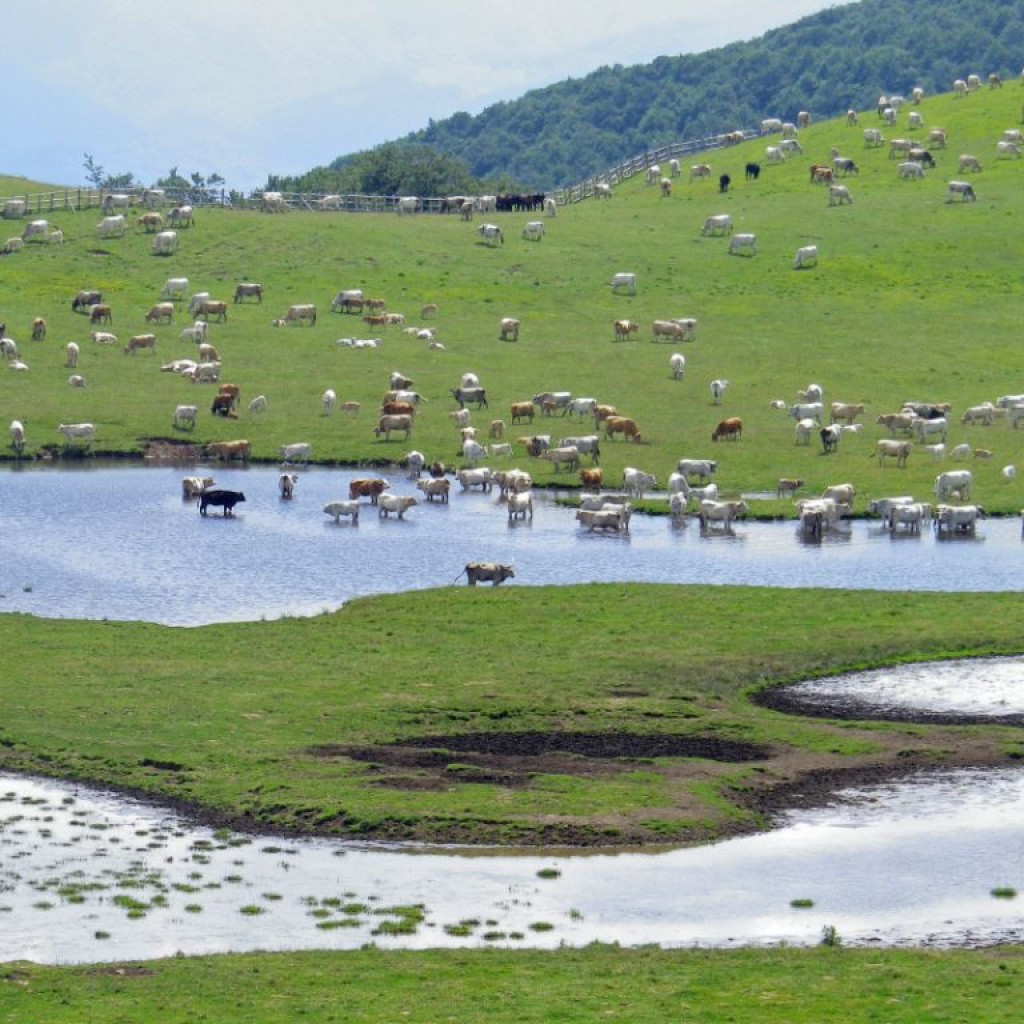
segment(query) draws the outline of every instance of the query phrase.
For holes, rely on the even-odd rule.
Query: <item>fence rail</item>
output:
[[[623,161],[602,173],[571,186],[554,189],[548,193],[558,205],[568,205],[594,197],[599,182],[612,186],[645,172],[649,167],[698,153],[719,149],[738,141],[757,137],[760,133],[750,128],[733,133],[674,143],[648,151]],[[114,190],[104,189],[77,188],[38,193],[24,193],[0,199],[0,216],[9,219],[100,209],[105,195]],[[393,195],[339,194],[283,192],[281,209],[360,213],[388,213],[397,211],[400,197]],[[215,206],[228,208],[263,209],[263,189],[246,194],[222,189],[190,188],[164,188],[167,202],[177,205],[188,204],[198,208]],[[445,196],[419,199],[419,211],[439,214],[451,211],[451,205]],[[133,187],[115,191],[131,196],[134,204],[139,206],[144,187]]]

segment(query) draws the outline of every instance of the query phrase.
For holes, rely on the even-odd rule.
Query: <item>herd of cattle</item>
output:
[[[577,472],[584,493],[576,518],[583,531],[628,533],[634,502],[659,489],[657,477],[644,469],[628,466],[609,492],[600,466],[601,442],[645,440],[637,420],[609,404],[563,391],[547,391],[508,404],[505,417],[490,418],[482,438],[470,421],[470,411],[490,410],[487,393],[475,374],[467,373],[449,393],[458,408],[448,413],[459,435],[454,454],[463,461],[458,470],[411,450],[402,459],[420,496],[397,494],[382,476],[352,480],[348,497],[327,503],[322,512],[334,520],[357,523],[364,499],[377,508],[379,517],[400,519],[421,500],[447,503],[453,478],[464,491],[497,489],[510,523],[534,518],[533,473],[518,469],[494,469],[481,462],[512,457],[517,444],[530,459],[550,465],[552,473]],[[229,301],[191,290],[188,277],[169,277],[143,320],[145,324],[171,324],[181,305],[191,319],[179,337],[195,343],[197,359],[176,359],[159,367],[196,383],[216,384],[210,414],[237,420],[241,388],[221,381],[221,358],[208,336],[210,323],[226,324],[231,307],[250,301],[262,305],[265,289],[256,281],[238,282]],[[984,509],[969,503],[974,478],[967,468],[939,473],[933,484],[934,504],[906,495],[874,500],[867,510],[892,530],[916,531],[930,521],[940,533],[971,534]],[[750,511],[748,501],[720,495],[716,459],[682,458],[668,476],[665,491],[672,520],[678,524],[693,515],[705,530],[730,529]],[[873,447],[879,465],[904,466],[915,451],[937,460],[945,457],[951,410],[942,403],[913,403],[875,418],[886,434]],[[796,403],[774,402],[794,420],[794,444],[807,446],[817,435],[825,455],[836,452],[846,434],[861,432],[864,404],[832,402],[827,423],[821,389],[813,384],[798,394]],[[817,538],[854,513],[854,484],[831,485],[819,498],[796,498],[804,482],[793,478],[778,480],[777,497],[793,496],[801,533]],[[373,434],[384,441],[412,439],[422,396],[412,390],[414,381],[395,371],[381,402]],[[139,200],[145,211],[136,220],[137,229],[153,236],[153,254],[172,254],[177,250],[178,230],[195,224],[190,206],[173,207],[164,218],[160,190],[147,190]],[[354,288],[339,290],[330,303],[331,312],[360,315],[371,329],[397,326],[439,348],[433,327],[406,327],[404,317]],[[930,128],[926,142],[893,138],[887,150],[901,180],[922,179],[950,138],[944,129]],[[849,186],[835,181],[859,176],[858,162],[834,149],[828,163],[811,164],[810,183],[827,185],[829,206],[853,205]],[[88,317],[93,343],[117,345],[112,309],[99,290],[83,289],[72,298],[72,310]],[[1024,417],[1024,395],[1007,395],[965,410],[959,423],[990,426],[1003,418],[1014,428]],[[246,495],[214,487],[213,478],[188,478],[183,483],[184,497],[196,499],[201,515],[218,506],[228,518]],[[758,252],[756,234],[734,231],[730,214],[709,215],[700,227],[701,236],[728,238],[730,254],[753,256]],[[795,126],[766,119],[761,131],[782,133],[780,144],[766,147],[765,162],[778,165],[802,152],[796,133],[808,119],[802,116]],[[97,232],[103,239],[124,236],[131,196],[106,195]],[[651,340],[695,341],[697,318],[654,319]],[[536,433],[505,441],[506,428],[534,423],[536,417],[549,422],[592,421],[590,430]],[[483,209],[555,212],[542,193],[498,198]],[[252,453],[248,439],[205,444],[204,455],[212,461],[248,460]],[[297,302],[272,322],[280,327],[317,325],[317,305]],[[718,422],[710,436],[711,442],[743,442],[743,418],[729,415]],[[469,584],[489,579],[496,584],[514,575],[509,566],[474,564],[465,570]],[[87,422],[58,425],[67,446],[93,444],[97,427]],[[19,239],[62,243],[64,235],[45,221],[30,221]],[[309,442],[294,442],[280,447],[282,466],[305,465],[313,456]],[[195,430],[200,406],[184,402],[174,407],[173,429]],[[147,331],[130,336],[122,347],[127,355],[156,351],[157,336]],[[1019,157],[1024,135],[1012,128],[997,143],[998,157]],[[609,280],[612,292],[636,295],[637,274],[621,271]],[[795,269],[814,268],[818,259],[817,245],[801,246],[792,262]],[[638,322],[623,318],[613,321],[614,339],[623,342],[641,330]],[[497,332],[501,341],[519,341],[520,319],[502,317]],[[503,245],[502,227],[484,222],[475,229],[484,243]],[[289,469],[278,477],[281,500],[292,499],[299,477]],[[969,182],[949,181],[949,195],[966,201],[976,198]],[[523,240],[540,241],[545,235],[544,221],[529,221],[521,232]],[[986,450],[958,444],[949,451],[951,458],[986,458]],[[890,127],[903,103],[890,96],[878,116]],[[17,452],[26,448],[25,425],[12,421],[10,442]],[[971,154],[960,154],[959,173],[980,173],[982,163]],[[864,130],[865,149],[885,146],[880,128]],[[682,379],[686,358],[677,351],[670,356],[671,378]],[[245,407],[252,417],[265,412],[267,396],[255,395]],[[330,388],[321,395],[323,415],[332,415],[338,396]],[[647,179],[671,196],[659,167],[651,167]],[[719,404],[729,381],[711,381],[712,404]],[[691,181],[711,178],[710,164],[691,167]],[[79,345],[67,345],[67,367],[77,367]],[[924,130],[921,114],[911,110],[907,127]],[[376,347],[376,339],[341,339],[355,347]],[[18,351],[0,343],[0,352],[12,367]],[[276,194],[266,192],[264,210],[277,213]],[[746,177],[756,179],[762,168],[751,162]],[[437,310],[429,303],[419,311],[426,320]],[[341,403],[344,411],[358,413],[359,403]],[[68,383],[84,387],[84,378],[74,373]],[[1002,476],[1012,480],[1016,468],[1006,465]],[[671,163],[672,179],[681,173],[677,160]],[[465,196],[451,210],[465,213]],[[415,213],[417,200],[397,211]]]

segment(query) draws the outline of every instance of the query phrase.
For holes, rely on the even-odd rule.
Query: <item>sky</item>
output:
[[[50,0],[44,17],[24,1],[5,11],[0,47],[5,74],[0,100],[3,116],[0,173],[68,186],[86,184],[85,153],[108,174],[132,173],[139,184],[152,184],[175,168],[184,176],[220,174],[231,188],[246,192],[264,186],[270,174],[296,174],[405,135],[462,110],[474,115],[489,105],[610,65],[645,64],[660,56],[698,53],[761,34],[836,4],[814,0],[631,0],[620,7],[593,0],[516,0],[511,4],[482,0],[292,0],[283,7],[245,0],[178,0],[171,4],[142,0]]]

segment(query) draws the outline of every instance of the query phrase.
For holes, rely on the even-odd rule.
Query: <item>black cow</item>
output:
[[[720,193],[724,193],[728,192],[732,180],[728,174],[722,174],[719,179],[719,189]]]
[[[199,510],[201,515],[206,516],[207,505],[219,506],[223,508],[224,517],[232,516],[235,505],[246,500],[242,492],[223,489],[208,489],[199,496]]]
[[[750,162],[746,164],[745,171],[745,178],[748,180],[757,180],[761,169],[759,164],[755,162]]]
[[[87,290],[83,289],[78,292],[72,301],[71,309],[76,312],[88,312],[91,305],[102,303],[102,293],[97,290]]]

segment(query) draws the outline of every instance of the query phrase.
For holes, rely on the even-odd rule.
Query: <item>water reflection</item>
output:
[[[339,842],[278,840],[197,829],[157,809],[87,789],[0,775],[0,961],[83,962],[264,949],[352,949],[371,941],[385,947],[419,948],[493,945],[546,948],[601,942],[719,947],[770,943],[815,944],[829,925],[845,944],[960,945],[1024,939],[1017,902],[994,894],[1024,887],[1024,772],[985,770],[922,776],[898,785],[846,791],[826,810],[788,814],[775,832],[700,848],[657,853],[504,856],[372,848]]]
[[[181,467],[54,468],[34,464],[31,468],[0,470],[0,609],[51,617],[135,619],[182,625],[318,614],[361,595],[449,585],[469,560],[500,561],[516,565],[515,585],[634,581],[899,590],[1019,590],[1020,523],[1014,519],[985,521],[976,537],[940,544],[929,531],[907,544],[871,523],[855,522],[825,534],[819,543],[806,543],[792,523],[740,522],[732,534],[700,530],[694,522],[674,528],[667,518],[633,515],[629,536],[579,531],[572,512],[539,495],[534,520],[511,525],[495,494],[461,493],[456,482],[450,505],[422,502],[401,521],[380,519],[367,504],[357,526],[335,522],[320,511],[327,502],[347,497],[352,471],[315,468],[301,471],[294,501],[280,501],[275,468],[189,467],[188,472],[213,473],[221,486],[246,492],[236,518],[202,517],[180,497]],[[388,475],[398,493],[419,494],[400,472]],[[206,584],[215,571],[216,587]]]

